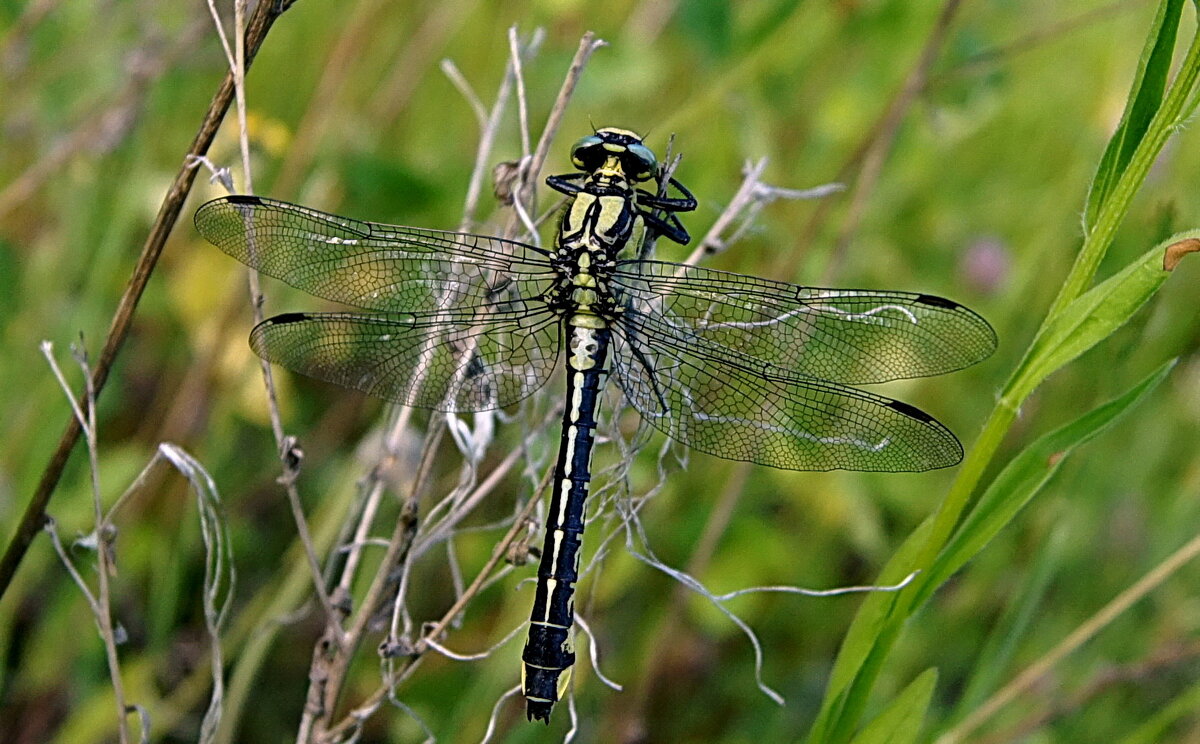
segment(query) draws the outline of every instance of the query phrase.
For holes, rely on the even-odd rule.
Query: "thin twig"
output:
[[[548,155],[550,146],[557,133],[567,106],[585,66],[593,53],[607,44],[604,40],[595,38],[594,34],[590,31],[584,34],[551,110],[544,128],[532,155],[522,173],[523,185],[514,191],[514,200],[521,201],[530,212],[536,211],[533,198],[537,179]],[[510,221],[504,236],[510,238],[516,233],[516,221]]]
[[[477,124],[481,131],[487,127],[489,118],[487,110],[482,101],[454,62],[449,59],[443,59],[440,64],[441,70],[462,95],[475,115]]]
[[[385,585],[374,584],[362,606],[355,624],[346,635],[346,645],[339,656],[318,648],[314,653],[309,696],[297,741],[305,742],[312,735],[328,737],[320,731],[333,713],[328,700],[337,698],[329,693],[341,687],[349,656],[361,641],[362,634]],[[481,122],[483,127],[464,212],[464,228],[471,221],[481,188],[482,181],[499,126],[500,118],[509,98],[512,82],[512,63],[501,84],[491,115]],[[348,598],[351,584],[359,565],[362,547],[368,543],[367,536],[383,491],[382,475],[386,470],[382,461],[370,470],[365,487],[367,493],[366,504],[355,531],[355,538],[339,581],[339,595]],[[410,415],[403,411],[387,435],[383,453],[384,458],[390,458],[397,451],[401,434]],[[444,418],[436,417],[435,430],[428,433],[422,461],[427,461],[444,428]],[[416,533],[416,509],[412,494],[419,493],[421,475],[414,485],[406,509],[414,540]],[[400,532],[399,528],[388,543],[388,552],[380,569],[382,575],[390,571]],[[526,53],[541,41],[542,35],[536,32]],[[403,585],[398,588],[395,598],[397,609],[404,589]],[[402,568],[402,581],[406,577],[409,565],[406,561]],[[412,545],[404,549],[404,555],[411,555]],[[363,715],[364,706],[358,706],[356,715]],[[476,98],[472,93],[466,96],[469,103]],[[443,68],[454,69],[452,64],[444,64]],[[365,708],[374,710],[376,706],[369,704]],[[463,90],[471,91],[468,84]]]
[[[523,73],[522,56],[515,24],[508,29],[508,37],[510,52],[510,63],[517,90],[519,131],[522,157],[530,156],[530,147],[528,102]]]
[[[412,622],[405,602],[410,572],[415,558],[436,540],[448,538],[456,522],[466,516],[480,499],[518,459],[507,458],[497,472],[493,471],[479,488],[469,489],[476,478],[475,463],[479,455],[478,427],[458,443],[467,458],[458,488],[432,508],[431,515],[444,510],[446,515],[435,524],[417,518],[417,507],[427,486],[434,456],[449,419],[435,415],[421,455],[421,463],[387,547],[381,565],[345,633],[345,647],[338,653],[320,647],[314,652],[309,698],[297,741],[319,740],[329,741],[355,730],[387,699],[394,700],[395,685],[412,674],[428,644],[416,642],[420,651],[412,655],[399,675],[386,670],[381,687],[335,725],[329,725],[352,658],[383,601],[391,603],[392,630],[383,645],[387,657],[408,648],[403,641]],[[465,207],[464,224],[470,223],[502,110],[513,86],[517,90],[519,107],[527,109],[521,75],[523,58],[542,38],[537,32],[523,51],[513,30],[510,34],[509,71],[502,82],[496,106],[486,121],[469,85],[457,80],[483,129],[474,172]],[[506,233],[510,238],[520,224],[533,236],[537,229],[528,211],[521,212],[530,202],[519,195],[532,195],[542,159],[523,157],[514,188],[516,219]],[[586,36],[539,141],[539,148],[547,149],[586,58],[600,45]],[[439,624],[422,637],[436,644],[446,626],[487,582],[494,563],[490,563],[471,586],[465,588]],[[517,535],[527,534],[526,517],[539,503],[532,498],[510,528],[509,535],[498,545],[496,559],[504,555]],[[350,551],[354,556],[372,541],[361,523]],[[443,65],[455,79],[453,66]],[[458,438],[460,423],[451,429]],[[353,573],[343,571],[343,583]],[[370,478],[383,471],[377,467]],[[392,667],[385,657],[385,670]],[[523,147],[528,155],[527,137]]]
[[[118,737],[121,744],[128,744],[130,737],[127,719],[129,711],[120,669],[120,663],[112,615],[110,578],[116,573],[112,560],[112,534],[106,522],[101,494],[95,407],[95,393],[86,356],[81,348],[75,348],[76,360],[84,376],[85,386],[82,404],[72,403],[75,414],[84,433],[88,459],[92,499],[94,540],[98,565],[97,574],[98,587],[94,596],[89,593],[78,574],[73,568],[53,531],[55,547],[73,577],[83,588],[94,615],[104,647],[116,708]],[[73,399],[72,391],[54,357],[50,343],[44,342],[41,348],[67,398]]]
[[[393,684],[383,685],[365,699],[360,708],[368,707],[382,700],[390,688],[402,681],[415,669],[420,658],[430,646],[430,642],[442,637],[446,629],[485,585],[491,572],[507,555],[509,548],[518,537],[528,530],[528,520],[539,503],[541,494],[548,485],[553,474],[553,470],[547,470],[541,484],[517,514],[510,529],[493,548],[491,556],[479,571],[472,582],[454,604],[446,610],[440,619],[431,625],[414,645],[407,666]],[[350,730],[358,719],[357,715],[350,715],[327,730],[326,735],[329,741]]]

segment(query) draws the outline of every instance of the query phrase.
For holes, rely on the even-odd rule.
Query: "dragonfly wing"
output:
[[[618,326],[614,370],[620,389],[645,420],[668,436],[695,449],[724,458],[752,462],[778,468],[800,470],[922,471],[950,466],[962,459],[962,447],[952,433],[936,420],[910,405],[841,385],[789,374],[774,366],[743,357],[741,363],[709,354],[703,346],[679,344],[659,336],[638,312],[627,310]]]
[[[997,345],[994,332],[982,317],[952,301],[929,295],[899,292],[813,288],[720,271],[658,261],[622,261],[613,278],[621,302],[657,319],[656,334],[673,336],[686,343],[710,346],[713,353],[730,355],[734,360],[750,356],[781,368],[784,372],[831,381],[860,384],[940,374],[969,366],[989,356]]]
[[[273,317],[256,326],[251,335],[251,346],[261,357],[306,375],[406,405],[451,412],[481,411],[504,407],[529,396],[543,385],[556,366],[560,341],[560,321],[552,312],[542,311],[403,313],[372,315],[349,313],[294,313]]]
[[[492,237],[365,222],[326,213],[298,205],[251,196],[230,196],[211,201],[198,208],[194,221],[200,234],[225,252],[253,268],[313,295],[363,308],[386,312],[421,312],[486,305],[499,295],[526,298],[538,297],[553,284],[554,274],[543,251],[533,246]]]

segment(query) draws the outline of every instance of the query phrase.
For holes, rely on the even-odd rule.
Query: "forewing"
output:
[[[407,405],[449,412],[467,412],[502,408],[526,397],[542,386],[555,368],[559,348],[560,322],[549,310],[512,309],[504,312],[451,312],[372,315],[348,313],[288,314],[271,318],[258,325],[251,334],[251,347],[263,358],[303,374]]]
[[[673,336],[686,343],[712,346],[712,353],[733,358],[751,357],[781,368],[782,372],[856,385],[940,374],[972,365],[992,354],[997,337],[985,320],[967,308],[944,298],[916,293],[812,288],[720,271],[657,261],[621,261],[614,276],[614,291],[620,302],[656,319],[655,334]]]
[[[819,380],[791,375],[773,366],[746,359],[740,363],[706,353],[703,347],[674,344],[655,335],[636,311],[626,311],[617,327],[614,371],[621,390],[646,421],[670,437],[693,448],[720,457],[793,470],[921,471],[955,465],[962,457],[961,445],[950,431],[924,412],[901,402]]]
[[[195,226],[207,240],[254,269],[319,297],[368,309],[386,312],[420,312],[482,306],[500,295],[528,299],[539,297],[553,283],[554,275],[543,250],[521,243],[491,237],[365,222],[329,214],[298,205],[250,196],[232,196],[210,201],[196,210]]]

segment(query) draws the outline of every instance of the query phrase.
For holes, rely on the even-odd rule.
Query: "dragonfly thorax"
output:
[[[636,193],[630,188],[624,194],[598,193],[589,188],[593,183],[591,177],[564,208],[556,240],[554,264],[559,276],[557,296],[559,304],[572,315],[581,314],[611,317],[616,311],[616,304],[612,297],[609,282],[618,257],[625,249],[640,245],[644,232],[644,222],[637,209]]]

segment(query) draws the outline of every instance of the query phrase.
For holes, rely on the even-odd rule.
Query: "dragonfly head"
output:
[[[657,159],[653,152],[644,145],[640,136],[630,131],[614,128],[603,128],[577,142],[572,150],[572,162],[581,171],[613,181],[617,180],[624,181],[642,182],[651,179],[657,173]]]

